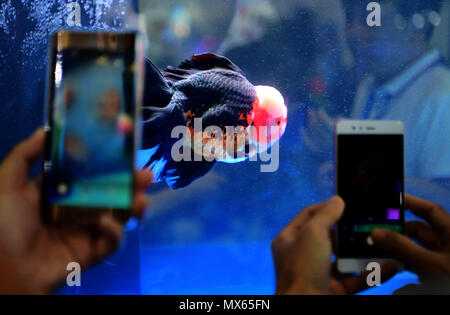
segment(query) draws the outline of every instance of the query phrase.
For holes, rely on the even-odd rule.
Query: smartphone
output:
[[[396,121],[341,121],[336,124],[335,130],[336,138],[336,186],[337,194],[342,197],[345,202],[345,208],[343,216],[337,225],[337,248],[336,257],[338,270],[343,273],[365,272],[369,263],[375,262],[381,264],[393,259],[386,253],[375,246],[370,236],[372,230],[379,228],[386,229],[403,234],[404,226],[404,126],[402,122]]]
[[[45,115],[46,144],[43,168],[42,211],[44,222],[59,224],[90,224],[96,222],[99,216],[107,213],[124,223],[130,218],[134,186],[135,153],[137,145],[137,125],[136,120],[142,89],[140,77],[142,73],[136,70],[141,67],[137,37],[136,33],[89,33],[60,31],[52,37],[50,51],[49,74]]]

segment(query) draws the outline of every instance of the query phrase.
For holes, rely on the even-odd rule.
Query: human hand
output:
[[[344,209],[344,201],[339,197],[334,197],[328,201],[306,208],[277,236],[272,245],[272,250],[277,281],[276,294],[354,294],[367,288],[367,272],[357,276],[348,276],[337,273],[336,264],[332,265],[332,251],[333,245],[332,228],[342,216]],[[396,273],[396,268],[394,264],[386,264],[381,267],[381,278],[384,282]]]
[[[114,219],[106,215],[101,217],[96,227],[90,228],[66,228],[48,227],[42,224],[40,213],[40,185],[39,180],[28,180],[29,171],[32,165],[41,155],[44,145],[44,132],[40,129],[32,136],[15,147],[0,165],[0,293],[49,293],[67,277],[66,265],[70,262],[78,262],[83,270],[89,266],[102,260],[116,249],[123,233],[121,225]],[[142,217],[147,204],[145,191],[150,185],[152,181],[152,175],[148,172],[140,172],[136,177],[136,189],[133,202],[133,215]]]
[[[307,115],[307,125],[300,130],[304,145],[314,154],[314,155],[322,160],[327,161],[331,159],[329,155],[332,151],[334,136],[334,124],[335,120],[328,115],[323,109],[315,109],[309,108]]]
[[[386,230],[374,230],[372,233],[372,238],[375,244],[397,259],[405,263],[407,268],[417,273],[422,284],[431,290],[435,290],[439,288],[444,288],[448,289],[450,285],[450,215],[440,206],[436,204],[410,195],[406,195],[405,200],[406,208],[419,217],[423,218],[428,223],[417,221],[407,222],[405,226],[405,235],[403,235]],[[417,239],[421,244],[420,246],[410,238]]]

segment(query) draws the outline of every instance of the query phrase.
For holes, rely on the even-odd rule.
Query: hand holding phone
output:
[[[404,226],[404,176],[403,147],[404,127],[401,122],[393,121],[341,121],[336,124],[336,182],[337,194],[342,197],[346,205],[343,217],[338,223],[337,234],[337,264],[339,272],[348,273],[364,271],[369,263],[374,262],[382,263],[392,260],[390,255],[375,245],[370,235],[373,230],[382,228],[403,234]]]
[[[34,163],[39,159],[44,150],[45,134],[41,129],[18,145],[0,164],[0,238],[1,242],[0,259],[0,294],[28,294],[49,293],[67,278],[67,265],[71,262],[78,262],[82,270],[110,255],[120,242],[122,229],[118,222],[106,214],[98,218],[96,224],[88,227],[72,228],[68,229],[64,226],[47,226],[42,223],[40,212],[40,187],[42,183],[40,179],[29,179],[30,171]],[[153,180],[150,172],[138,172],[136,176],[132,215],[142,217],[146,204],[146,191]]]
[[[345,205],[342,199],[337,196],[329,200],[309,207],[302,210],[277,237],[272,244],[272,251],[277,281],[276,294],[354,294],[368,288],[367,272],[357,275],[340,274],[336,269],[336,265],[332,265],[332,249],[333,245],[332,228],[336,224],[343,214]],[[394,275],[397,270],[395,264],[384,264],[381,268],[381,282],[386,281]]]
[[[62,31],[55,34],[52,41],[48,88],[48,101],[46,113],[46,126],[47,136],[44,165],[44,174],[42,199],[43,205],[43,217],[46,222],[70,224],[93,223],[101,214],[109,213],[121,222],[127,221],[130,216],[132,203],[136,144],[136,111],[139,100],[138,83],[142,81],[137,76],[140,66],[136,48],[136,33],[83,33]]]
[[[450,215],[444,208],[432,202],[410,195],[405,195],[405,207],[418,217],[424,219],[424,221],[408,221],[405,225],[405,236],[388,230],[373,230],[372,235],[375,244],[397,259],[405,264],[407,268],[418,274],[422,287],[409,288],[409,294],[414,292],[424,294],[437,294],[450,293]],[[407,293],[406,289],[402,291]],[[413,241],[418,240],[420,243]]]

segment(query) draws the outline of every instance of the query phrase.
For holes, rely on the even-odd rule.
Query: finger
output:
[[[4,183],[14,187],[27,181],[29,170],[34,162],[36,161],[43,150],[44,146],[44,141],[45,135],[43,130],[39,128],[33,135],[16,146],[4,161],[2,169],[2,175]]]
[[[122,228],[119,222],[118,222],[109,215],[105,215],[99,218],[97,226],[98,231],[94,234],[90,234],[90,242],[91,246],[90,250],[85,252],[87,256],[80,258],[82,262],[85,262],[85,266],[93,265],[101,261],[107,257],[115,251],[118,247],[123,234]]]
[[[431,265],[433,265],[439,260],[435,253],[421,247],[406,236],[386,230],[381,229],[377,229],[372,231],[371,237],[376,245],[387,252],[394,257],[418,270],[426,270]]]
[[[308,111],[308,126],[310,131],[315,133],[320,132],[321,124],[318,115],[317,111],[311,108]]]
[[[328,134],[326,131],[326,123],[322,118],[320,114],[320,110],[311,110],[310,121],[311,119],[311,126],[314,126],[310,129],[314,132],[315,138],[316,140],[320,140],[317,142],[320,143],[327,140]]]
[[[38,176],[38,177],[34,179],[34,185],[39,188],[41,188],[43,183],[43,179],[42,176]]]
[[[332,248],[332,253],[335,254],[337,253],[337,229],[331,229],[330,232],[330,237]]]
[[[43,151],[44,147],[45,133],[40,127],[32,136],[22,142],[14,149],[13,154],[15,154],[15,158],[24,159],[27,163],[27,165],[32,165],[39,157]]]
[[[307,222],[312,218],[317,211],[323,207],[324,207],[327,202],[328,201],[324,201],[324,202],[310,206],[302,210],[286,227],[286,229],[299,229]]]
[[[409,238],[415,238],[421,242],[426,248],[434,249],[439,240],[437,235],[429,225],[423,222],[417,221],[409,221],[411,222],[406,222],[405,227],[405,233]]]
[[[120,241],[121,238],[123,233],[121,224],[115,220],[110,216],[109,215],[105,215],[100,218],[98,225],[99,230],[101,235],[109,241],[112,245],[112,247],[116,247]]]
[[[147,170],[144,170],[136,172],[135,176],[136,190],[139,191],[144,191],[148,190],[151,186],[153,181],[153,175],[151,171]]]
[[[68,227],[63,229],[56,228],[51,234],[53,238],[50,243],[56,248],[47,251],[50,253],[54,253],[57,257],[60,253],[64,262],[66,263],[71,261],[79,263],[83,269],[99,262],[116,250],[118,246],[123,233],[120,224],[109,215],[104,215],[99,220],[97,224],[88,228],[81,229],[73,227],[73,228]]]
[[[140,193],[141,194],[136,194],[134,199],[133,202],[132,215],[140,219],[144,217],[145,213],[146,208],[147,210],[148,204],[148,198],[146,194]]]
[[[316,142],[312,140],[312,136],[311,136],[309,131],[305,128],[303,126],[300,130],[301,135],[303,140],[303,142],[311,151],[316,152],[320,149]]]
[[[325,124],[328,129],[333,129],[334,127],[334,120],[321,108],[320,110],[319,108],[318,114],[320,118]]]
[[[360,292],[369,288],[368,277],[373,271],[366,271],[358,276],[347,278],[342,281],[342,285],[343,285],[347,294],[354,294]],[[382,284],[392,278],[398,271],[396,264],[392,262],[389,262],[381,265],[380,276],[380,280]]]
[[[301,211],[289,224],[280,232],[272,245],[278,244],[277,240],[282,239],[284,243],[289,243],[297,238],[297,233],[301,230],[303,226],[309,222],[316,212],[326,204],[326,201],[321,203],[308,207]]]
[[[324,111],[321,107],[316,113],[318,121],[319,121],[318,128],[319,129],[315,131],[319,134],[318,135],[317,139],[320,139],[320,143],[326,143],[330,140],[330,136],[333,132],[334,126],[334,120],[330,117],[328,115],[325,110]]]
[[[343,214],[345,205],[344,201],[341,197],[335,196],[328,201],[325,206],[318,210],[313,219],[316,222],[328,230],[339,221]]]
[[[309,126],[311,127],[316,125],[317,123],[317,115],[315,110],[311,108],[309,108],[308,111],[308,118]]]
[[[439,233],[444,231],[450,228],[450,217],[448,213],[440,206],[432,202],[407,194],[405,197],[405,202],[406,208],[410,209],[414,214],[424,219]]]

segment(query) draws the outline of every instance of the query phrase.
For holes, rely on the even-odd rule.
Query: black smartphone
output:
[[[137,52],[137,35],[133,33],[89,33],[60,31],[54,35],[51,42],[47,102],[45,114],[46,148],[43,169],[42,212],[44,221],[48,223],[67,224],[89,224],[95,222],[101,214],[109,213],[123,223],[130,219],[132,205],[135,161],[137,104],[140,100],[137,68],[140,59]]]
[[[337,194],[342,197],[346,205],[342,219],[338,222],[337,231],[337,265],[340,272],[345,273],[360,272],[366,270],[368,264],[374,262],[382,263],[392,259],[388,255],[374,245],[370,235],[375,228],[382,228],[403,234],[404,224],[404,127],[402,123],[397,121],[341,121],[336,124],[336,186]]]

